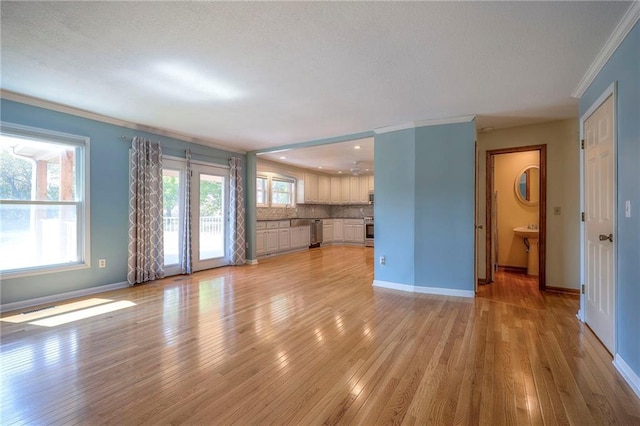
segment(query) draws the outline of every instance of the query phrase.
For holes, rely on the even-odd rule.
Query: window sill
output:
[[[58,265],[13,271],[5,272],[0,272],[0,278],[4,280],[49,274],[62,272],[66,272],[85,269],[89,269],[91,266],[87,263],[81,263],[77,264]]]

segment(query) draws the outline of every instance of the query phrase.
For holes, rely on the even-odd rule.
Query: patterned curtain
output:
[[[230,239],[229,244],[229,248],[230,252],[229,257],[230,264],[235,265],[239,265],[244,264],[246,260],[245,241],[245,212],[243,186],[242,165],[242,159],[233,157],[230,160],[230,188],[229,235]]]
[[[132,285],[164,277],[163,224],[162,152],[159,143],[153,143],[137,136],[132,142],[132,149],[130,169],[130,198],[129,229],[128,260],[128,282]]]
[[[183,215],[184,219],[182,223],[182,255],[180,264],[182,274],[192,274],[192,244],[191,223],[192,219],[191,204],[191,153],[190,149],[185,150],[186,166],[186,171],[184,181],[184,193],[183,198],[184,210]]]

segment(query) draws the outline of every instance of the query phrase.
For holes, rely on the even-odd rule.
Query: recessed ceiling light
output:
[[[280,156],[279,159],[284,160],[288,158],[285,156]]]
[[[357,145],[353,147],[355,148],[354,149],[358,150],[361,149],[361,146]]]
[[[366,168],[368,169],[365,169],[365,171],[369,171],[371,169]]]
[[[318,169],[322,169],[324,167],[320,166],[317,166]]]
[[[342,174],[342,171],[338,171],[339,174]]]

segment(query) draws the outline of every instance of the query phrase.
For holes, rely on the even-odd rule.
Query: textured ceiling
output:
[[[570,95],[630,4],[617,2],[235,2],[2,2],[1,7],[2,89],[145,125],[171,130],[237,149],[253,150],[359,132],[412,121],[478,114],[478,127],[503,127],[577,116],[577,102]]]

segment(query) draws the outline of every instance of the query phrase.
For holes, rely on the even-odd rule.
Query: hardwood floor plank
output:
[[[373,248],[334,246],[261,260],[259,265],[220,268],[100,294],[100,299],[134,302],[135,306],[53,327],[44,327],[25,322],[0,322],[0,424],[94,425],[183,424],[455,424],[464,425],[535,424],[640,424],[640,401],[613,367],[611,356],[587,327],[575,319],[579,298],[571,294],[538,292],[536,280],[522,274],[498,272],[496,283],[481,286],[476,299],[415,294],[373,287]]]

